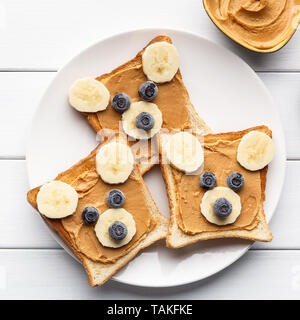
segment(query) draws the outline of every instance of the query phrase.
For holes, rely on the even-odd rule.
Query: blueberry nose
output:
[[[137,115],[135,123],[137,128],[142,129],[146,131],[147,131],[153,128],[154,124],[154,119],[152,115],[150,113],[146,112],[141,112],[141,113]]]

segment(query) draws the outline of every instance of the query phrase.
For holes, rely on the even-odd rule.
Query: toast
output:
[[[209,227],[208,230],[201,230],[201,226],[196,232],[189,232],[183,228],[182,218],[180,212],[184,206],[180,207],[180,200],[183,196],[177,180],[184,175],[172,166],[166,163],[162,163],[162,157],[160,157],[160,164],[167,191],[170,210],[170,223],[166,241],[167,247],[174,248],[179,248],[203,240],[222,238],[241,238],[256,241],[272,241],[272,234],[267,224],[264,213],[263,204],[265,197],[266,177],[268,168],[267,166],[258,172],[260,178],[256,183],[255,187],[260,190],[260,200],[257,207],[258,208],[252,228],[244,227],[234,228],[235,223],[228,226]],[[265,126],[258,126],[243,131],[214,134],[209,134],[204,136],[204,149],[215,143],[222,142],[227,142],[232,143],[239,140],[247,133],[254,130],[263,132],[271,137],[273,133]],[[193,209],[185,213],[190,216],[200,213],[200,207],[197,203]],[[162,153],[162,138],[160,135],[159,142],[160,153]],[[197,188],[200,189],[199,182],[199,177],[195,177]],[[232,160],[236,162],[237,168],[244,169],[237,163],[236,158]],[[201,215],[207,225],[214,225],[209,222]],[[208,168],[210,164],[205,162],[204,157],[204,167]],[[247,189],[247,180],[243,188]],[[195,190],[188,190],[191,193]],[[193,189],[190,184],[189,188]]]
[[[149,246],[156,241],[166,237],[168,226],[168,219],[160,213],[136,165],[131,173],[130,177],[123,184],[111,185],[106,184],[100,177],[95,177],[95,157],[98,150],[105,143],[101,143],[91,154],[76,164],[68,170],[58,175],[55,180],[59,180],[73,186],[79,195],[78,205],[75,213],[69,217],[61,219],[50,219],[41,214],[42,217],[46,222],[60,237],[79,259],[82,263],[87,273],[89,282],[91,286],[98,286],[103,284],[117,272],[121,268],[131,260],[144,248]],[[82,203],[84,198],[89,196],[88,205],[100,208],[100,217],[102,211],[108,208],[105,199],[105,194],[96,190],[107,190],[115,188],[122,189],[125,194],[127,193],[124,208],[128,210],[131,205],[131,212],[134,216],[134,208],[140,205],[145,207],[144,211],[147,211],[147,218],[150,222],[147,225],[147,232],[138,235],[139,228],[136,221],[136,233],[132,240],[123,247],[115,249],[110,249],[110,253],[105,253],[106,248],[99,243],[87,241],[88,247],[99,246],[103,252],[108,256],[104,259],[102,255],[94,259],[78,245],[79,231],[70,231],[69,227],[70,223],[77,223],[75,230],[81,222],[82,225],[80,206],[85,207]],[[28,202],[38,211],[37,198],[40,186],[29,191],[27,195]],[[139,193],[138,204],[133,203],[133,199],[129,194],[129,183],[133,184],[133,193]],[[89,239],[96,239],[94,233],[94,229],[89,229]],[[139,218],[136,213],[135,219],[137,222]],[[65,220],[71,217],[72,221]],[[97,203],[93,199],[99,200]],[[117,250],[117,254],[112,250]],[[109,260],[110,254],[112,258]]]
[[[181,74],[179,68],[173,79],[168,83],[158,84],[158,96],[153,101],[163,113],[163,128],[171,129],[202,128],[208,133],[210,130],[205,124],[203,120],[199,117],[190,100],[187,89],[184,85]],[[160,35],[151,40],[134,58],[113,70],[110,73],[104,74],[96,78],[108,87],[112,99],[113,95],[119,92],[125,92],[131,97],[132,101],[140,100],[137,91],[140,84],[147,80],[142,69],[142,57],[143,53],[148,46],[157,42],[165,42],[172,43],[172,40],[167,35]],[[96,133],[100,133],[102,129],[107,129],[120,130],[118,122],[121,120],[121,115],[116,113],[113,109],[110,102],[106,110],[101,111],[94,113],[83,113],[83,114]],[[159,100],[160,90],[164,90],[164,99],[170,98],[171,99],[174,93],[173,89],[176,84],[180,97],[180,104],[175,109],[182,108],[182,110],[176,118],[177,123],[171,122],[168,126],[167,119],[167,115],[172,116],[174,109],[164,107],[163,110]],[[137,158],[138,166],[142,175],[146,172],[156,163],[158,163],[158,151],[154,141],[154,146],[149,146],[147,151],[145,151],[146,155],[141,156]],[[120,84],[119,77],[121,74],[123,78],[134,69],[137,72],[134,77],[135,83],[129,86],[127,81],[124,85]],[[118,88],[115,88],[111,83],[114,78],[118,78]],[[183,117],[185,113],[189,114],[187,118]],[[132,145],[134,142],[128,141]],[[113,120],[107,118],[110,116]]]

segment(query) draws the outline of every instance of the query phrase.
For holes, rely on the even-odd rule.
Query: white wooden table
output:
[[[234,43],[217,30],[205,13],[200,0],[152,0],[146,3],[139,0],[124,1],[110,0],[0,0],[0,192],[1,196],[0,223],[0,299],[84,299],[141,299],[145,298],[170,299],[196,299],[253,298],[300,299],[300,187],[300,30],[296,33],[290,42],[277,53],[266,55],[252,53]],[[40,97],[60,66],[77,52],[99,39],[121,31],[143,27],[166,27],[193,31],[232,50],[250,64],[262,79],[275,99],[285,131],[287,148],[287,174],[280,202],[270,225],[274,235],[274,242],[265,244],[256,243],[248,253],[227,269],[205,280],[190,285],[174,288],[152,289],[129,286],[110,281],[101,288],[89,288],[83,269],[55,242],[38,216],[26,201],[27,181],[25,152],[28,132],[33,115]]]

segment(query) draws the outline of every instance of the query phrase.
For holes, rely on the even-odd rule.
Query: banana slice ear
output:
[[[167,82],[172,80],[176,73],[179,67],[179,56],[176,47],[172,44],[165,42],[158,42],[148,46],[145,50],[142,57],[143,70],[149,80],[151,80],[157,83],[162,83]]]
[[[129,146],[124,143],[114,141],[106,144],[101,147],[96,156],[96,169],[98,173],[104,182],[111,184],[115,184],[122,183],[126,181],[130,175],[133,169],[134,163],[134,159],[133,155]]]
[[[66,217],[74,213],[76,210],[78,202],[78,195],[75,189],[71,186],[66,183],[59,181],[53,181],[43,185],[40,189],[37,195],[37,204],[39,212],[47,217],[51,219],[57,219]]]
[[[196,171],[203,165],[204,159],[204,152],[201,144],[199,140],[195,136],[190,133],[186,132],[179,132],[172,135],[165,135],[163,139],[162,144],[163,150],[167,160],[171,165],[177,169],[186,173],[192,173]]]
[[[110,94],[108,90],[101,82],[91,78],[82,78],[74,82],[70,89],[69,94],[69,101],[71,106],[77,110],[81,112],[96,112],[104,110],[108,105],[110,97]]]
[[[256,131],[251,131],[242,137],[238,147],[237,154],[237,161],[245,168],[251,171],[254,171],[262,169],[271,162],[274,156],[275,148],[273,140],[266,134],[262,132]]]

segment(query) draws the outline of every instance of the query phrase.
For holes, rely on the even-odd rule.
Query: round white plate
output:
[[[54,178],[57,174],[66,169],[88,154],[97,145],[96,136],[83,117],[68,105],[68,91],[70,86],[77,78],[89,76],[94,77],[108,72],[130,59],[154,37],[161,34],[169,35],[179,51],[181,61],[180,68],[192,102],[199,114],[215,132],[222,132],[238,130],[266,123],[272,130],[276,148],[276,154],[268,173],[265,208],[267,219],[271,218],[279,199],[285,173],[285,149],[284,136],[278,113],[270,95],[262,82],[249,66],[237,56],[225,49],[197,35],[181,31],[161,29],[146,29],[119,34],[98,42],[77,55],[59,71],[44,94],[34,117],[27,152],[28,173],[30,186],[34,187]],[[235,261],[247,251],[251,243],[250,241],[225,239],[221,240],[203,241],[181,249],[167,249],[162,241],[148,248],[115,275],[114,279],[124,283],[142,286],[161,287],[181,285],[205,278],[223,269]],[[168,201],[158,166],[145,175],[145,179],[161,212],[168,216]],[[63,243],[53,234],[58,241],[65,249]]]

